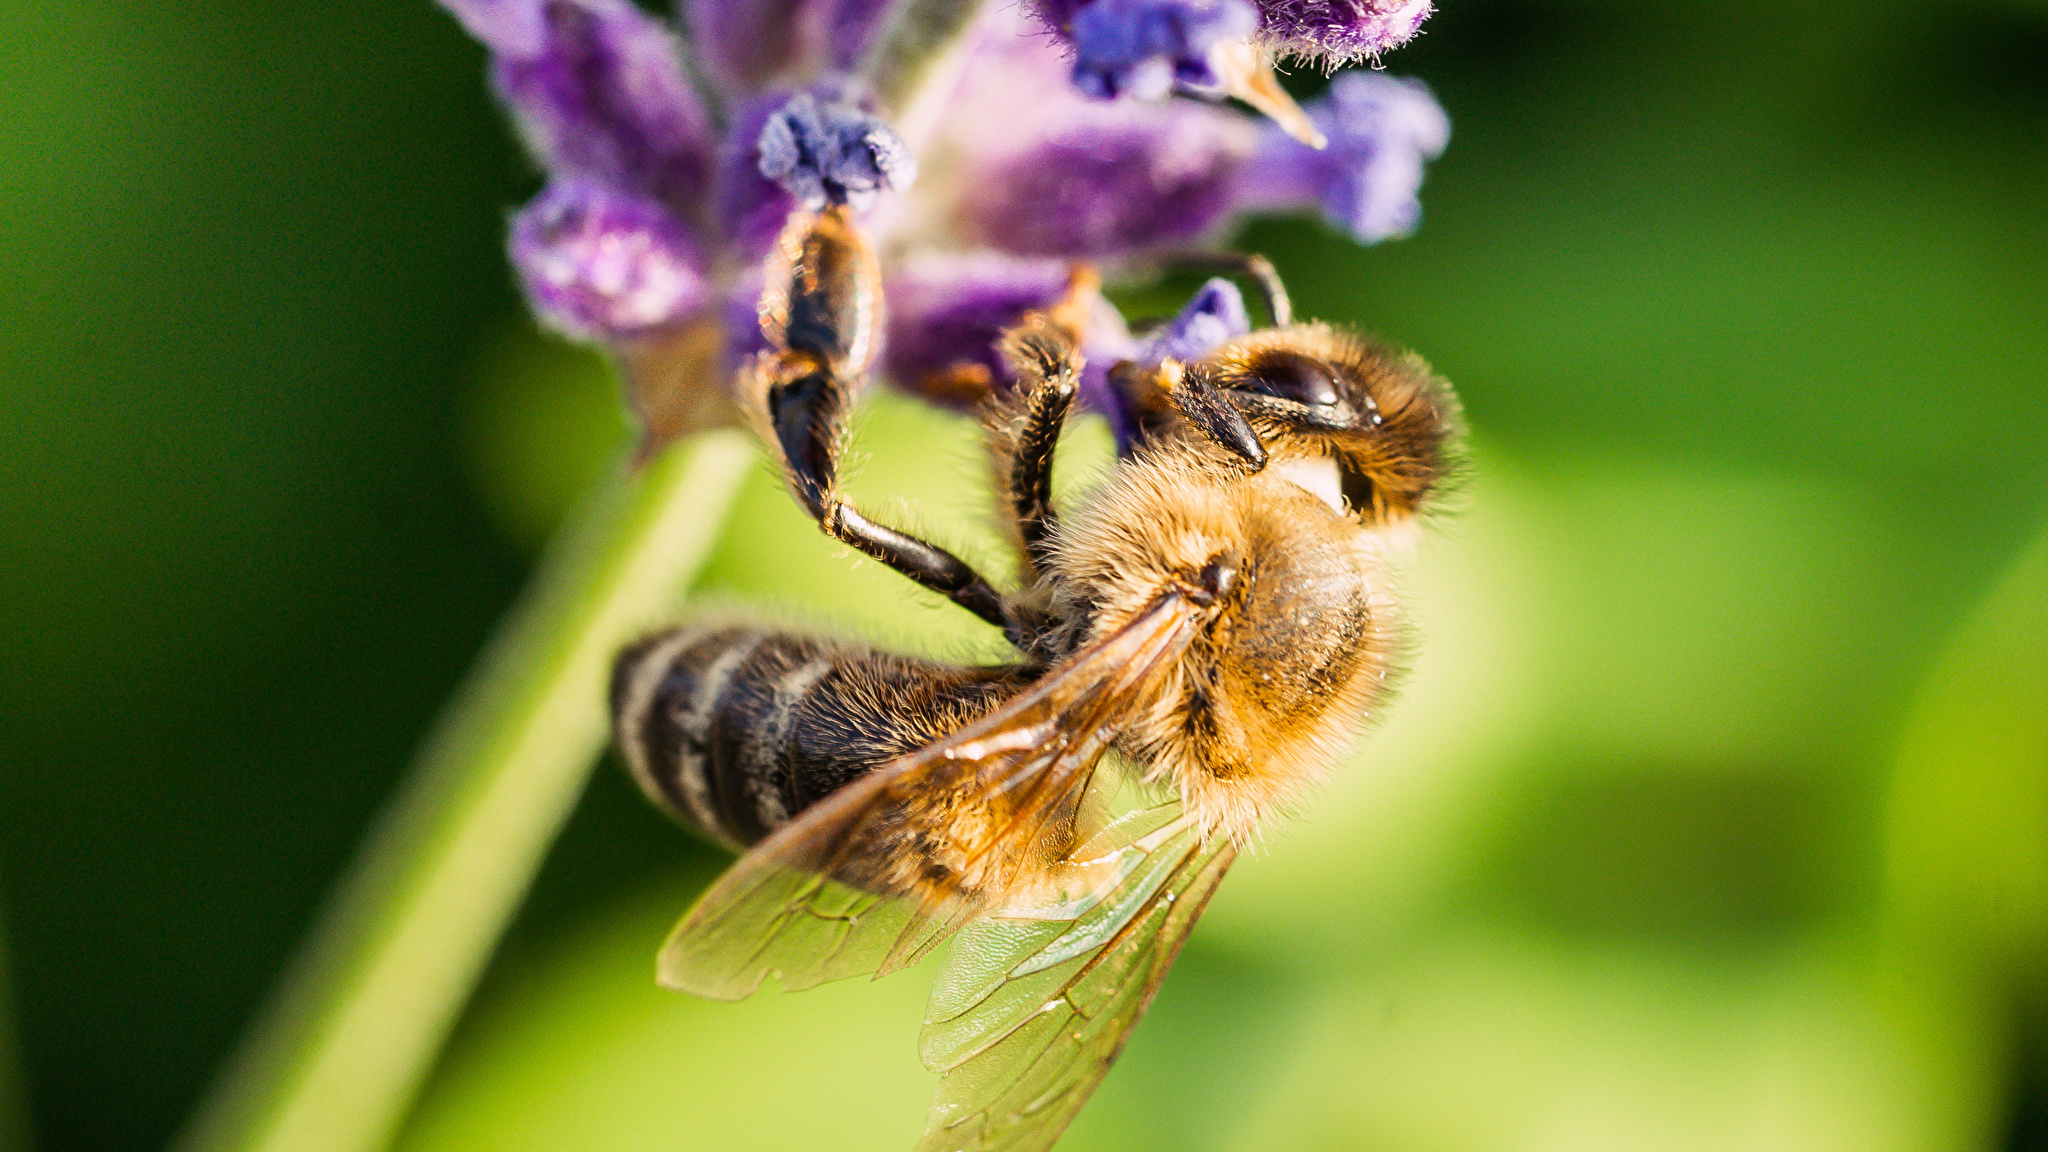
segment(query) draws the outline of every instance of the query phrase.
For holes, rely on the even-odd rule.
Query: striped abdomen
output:
[[[709,835],[737,846],[752,845],[806,807],[850,781],[975,719],[1023,688],[1031,678],[1020,666],[973,668],[938,664],[815,637],[772,632],[742,625],[681,627],[646,638],[621,653],[614,666],[611,699],[617,743],[639,785],[655,803]]]

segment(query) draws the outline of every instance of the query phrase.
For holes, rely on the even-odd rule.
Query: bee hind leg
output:
[[[838,472],[850,408],[849,382],[821,362],[791,364],[766,391],[767,414],[774,438],[781,452],[792,493],[825,533],[881,562],[919,584],[945,596],[991,624],[1006,627],[1002,596],[971,566],[944,548],[871,520],[857,511],[838,491]]]

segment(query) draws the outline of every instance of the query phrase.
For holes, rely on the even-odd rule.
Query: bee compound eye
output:
[[[1334,370],[1320,360],[1294,352],[1277,352],[1264,357],[1241,387],[1247,391],[1270,396],[1311,407],[1333,407],[1341,400]]]

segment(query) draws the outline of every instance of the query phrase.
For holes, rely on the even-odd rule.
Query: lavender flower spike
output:
[[[1248,167],[1241,198],[1244,207],[1282,211],[1308,204],[1320,205],[1326,217],[1365,244],[1412,233],[1420,218],[1419,192],[1426,160],[1437,158],[1448,144],[1450,125],[1447,117],[1424,83],[1363,70],[1338,75],[1325,96],[1309,105],[1308,113],[1331,141],[1326,151],[1310,151],[1275,129],[1268,128],[1257,161]]]
[[[686,317],[704,305],[709,294],[702,272],[703,261],[691,236],[660,203],[583,179],[556,180],[513,218],[509,250],[535,312],[549,326],[575,339],[618,343]]]
[[[864,210],[883,189],[901,191],[911,186],[917,170],[913,155],[884,121],[842,100],[820,101],[807,91],[794,96],[765,123],[759,138],[759,171],[814,211],[832,203],[845,203]]]
[[[1161,100],[1177,87],[1217,93],[1226,83],[1211,55],[1220,42],[1246,39],[1259,29],[1258,10],[1247,0],[1096,0],[1075,12],[1070,27],[1076,54],[1072,77],[1077,88],[1098,99],[1128,94],[1140,100]]]
[[[492,80],[534,154],[552,174],[585,176],[622,188],[653,195],[686,212],[703,195],[714,134],[709,117],[684,73],[668,29],[627,0],[440,0],[470,32],[492,49]]]

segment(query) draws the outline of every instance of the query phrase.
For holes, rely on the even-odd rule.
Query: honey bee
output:
[[[658,958],[661,983],[714,998],[742,999],[773,973],[787,989],[908,965],[951,937],[920,1042],[926,1064],[943,1074],[920,1150],[1047,1149],[1105,1074],[1241,844],[1316,781],[1384,690],[1403,638],[1382,552],[1424,509],[1447,471],[1457,413],[1451,391],[1419,360],[1328,325],[1293,322],[1276,278],[1266,278],[1274,323],[1193,360],[1117,364],[1110,380],[1136,432],[1103,484],[1076,507],[1056,511],[1050,486],[1056,446],[1078,390],[1080,333],[1095,284],[1084,268],[1061,304],[1024,318],[999,345],[1018,382],[986,419],[1004,520],[1020,547],[1021,581],[1007,594],[945,549],[863,517],[842,497],[837,476],[850,399],[863,372],[878,299],[861,236],[841,211],[831,210],[791,226],[762,311],[771,346],[750,372],[763,432],[782,460],[793,495],[824,530],[1001,628],[1017,658],[984,668],[937,663],[816,636],[732,623],[690,624],[647,637],[619,655],[611,687],[617,741],[636,780],[658,806],[744,853],[683,919]],[[1132,777],[1156,799],[1119,813],[1103,799]]]

